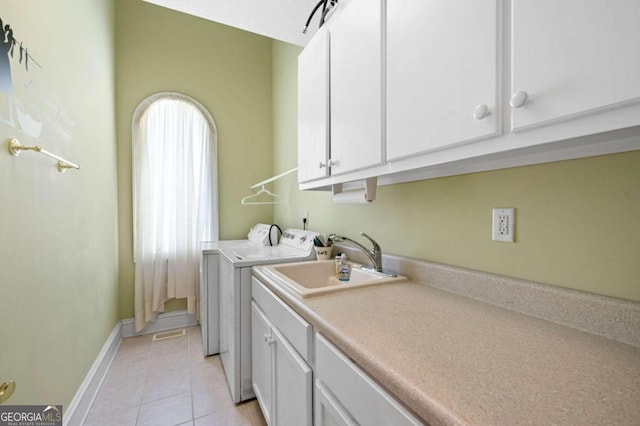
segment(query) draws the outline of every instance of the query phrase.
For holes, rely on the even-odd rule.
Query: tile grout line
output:
[[[149,366],[153,342],[151,339],[149,346],[147,355],[145,361],[145,370],[142,390],[139,396],[136,413],[135,425],[138,425],[140,419],[140,415],[142,402],[142,398],[143,398],[147,383],[147,378],[149,370]]]
[[[155,341],[151,340],[149,347],[149,352],[146,363],[145,379],[142,394],[140,398],[140,402],[138,406],[138,412],[136,421],[136,425],[138,425],[140,421],[140,417],[141,407],[143,405],[143,400],[144,394],[147,389],[147,387],[149,376],[149,370],[152,359],[153,348],[155,344],[156,345],[162,344],[161,341]],[[193,424],[193,396],[191,390],[191,379],[189,376],[189,395],[191,399],[191,419],[186,420],[178,424],[178,426],[190,420]],[[175,397],[178,395],[168,395],[155,400],[146,402],[145,404],[150,404],[154,402],[159,401],[163,399],[170,399]],[[187,331],[185,338],[188,346],[189,343],[189,333]],[[189,348],[187,345],[187,357],[189,354]],[[188,368],[190,374],[190,365]],[[163,354],[166,356],[169,354]]]

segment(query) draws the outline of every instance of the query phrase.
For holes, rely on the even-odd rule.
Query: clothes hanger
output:
[[[276,200],[284,197],[277,194],[273,193],[267,189],[262,185],[260,190],[254,194],[242,198],[241,203],[243,205],[262,205],[275,204],[279,204],[283,201]],[[266,194],[277,199],[273,201],[247,201],[253,198],[260,196],[262,194]]]
[[[292,169],[278,175],[265,180],[261,182],[255,184],[250,187],[250,189],[255,189],[260,187],[260,190],[253,194],[245,197],[241,199],[241,205],[261,205],[276,204],[280,204],[285,197],[279,195],[272,192],[265,188],[265,185],[276,180],[281,178],[296,171],[297,171],[297,167]],[[266,194],[275,198],[275,201],[247,201],[253,198],[257,197],[262,194]]]

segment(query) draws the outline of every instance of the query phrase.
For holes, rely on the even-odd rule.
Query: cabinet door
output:
[[[315,386],[315,392],[314,396],[315,402],[315,425],[320,426],[356,426],[357,422],[353,419],[339,403],[326,387],[320,380],[317,380]]]
[[[405,0],[387,2],[387,160],[397,159],[451,145],[482,139],[499,133],[500,113],[498,106],[498,0],[463,0],[451,2],[436,0]]]
[[[272,334],[275,341],[273,346],[274,366],[273,377],[274,375],[275,389],[274,397],[275,403],[275,411],[274,416],[275,424],[279,426],[312,426],[312,370],[276,328],[272,328]]]
[[[322,383],[334,398],[338,407],[343,407],[343,411],[355,420],[358,424],[367,425],[374,425],[415,426],[423,423],[405,409],[389,394],[332,344],[320,335],[316,333],[316,359],[315,367],[316,381]],[[331,418],[336,418],[332,414]]]
[[[329,35],[326,30],[320,29],[301,53],[298,58],[298,182],[304,182],[328,176],[329,172],[327,161],[329,154]]]
[[[382,44],[382,0],[340,0],[337,10],[331,20],[330,78],[331,84],[330,108],[331,114],[331,174],[334,175],[381,163],[383,146],[382,107]]]
[[[252,383],[255,394],[265,419],[268,424],[272,424],[273,385],[271,373],[272,371],[272,359],[271,352],[272,336],[270,323],[253,301],[251,306],[252,322]]]
[[[512,104],[520,107],[512,109],[512,130],[519,130],[573,118],[640,101],[640,2],[636,0],[557,0],[553,1],[519,0],[511,2],[512,12],[512,65],[511,88],[514,95],[519,92],[519,97],[512,99]]]

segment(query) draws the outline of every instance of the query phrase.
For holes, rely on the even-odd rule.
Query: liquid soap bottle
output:
[[[342,253],[338,263],[338,257],[336,257],[337,268],[338,270],[337,276],[339,281],[349,281],[350,277],[350,267],[348,263],[346,258],[346,254]]]

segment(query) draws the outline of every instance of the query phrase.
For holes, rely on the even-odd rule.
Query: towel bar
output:
[[[45,155],[58,161],[57,165],[59,172],[63,172],[67,169],[73,168],[74,169],[80,169],[80,166],[45,150],[38,146],[23,146],[17,139],[13,138],[8,140],[8,149],[10,154],[14,156],[18,156],[23,150],[31,150]]]

